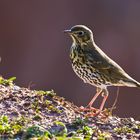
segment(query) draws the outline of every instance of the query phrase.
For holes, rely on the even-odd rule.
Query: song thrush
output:
[[[97,87],[97,92],[90,102],[89,103],[87,107],[92,110],[92,107],[93,103],[100,94],[104,97],[97,113],[98,115],[102,110],[103,108],[108,96],[108,92],[107,87],[110,86],[121,86],[136,87],[140,87],[140,83],[135,80],[128,75],[119,65],[110,58],[95,44],[92,31],[90,29],[83,25],[74,25],[70,30],[66,30],[63,32],[67,32],[71,37],[73,41],[70,52],[70,56],[72,64],[72,67],[75,73],[86,83],[88,83],[96,87]]]

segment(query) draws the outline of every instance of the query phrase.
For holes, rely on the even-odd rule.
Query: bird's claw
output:
[[[87,107],[89,106],[85,107],[82,106],[78,109],[81,111],[86,112],[90,112],[88,111],[93,112],[95,112],[99,110],[93,107]]]
[[[101,118],[107,118],[107,116],[105,112],[106,111],[102,111],[99,109],[97,109],[93,107],[84,107],[82,106],[78,109],[81,111],[85,113],[85,117],[97,117],[97,116]]]

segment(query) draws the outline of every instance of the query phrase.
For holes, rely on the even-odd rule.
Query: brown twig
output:
[[[110,110],[111,114],[112,112],[116,107],[116,104],[118,100],[119,92],[119,86],[117,89],[117,94],[114,102]]]

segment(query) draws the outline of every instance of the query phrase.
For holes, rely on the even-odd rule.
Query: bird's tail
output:
[[[140,83],[138,82],[134,83],[136,84],[136,87],[140,88]]]
[[[132,87],[136,87],[140,88],[140,83],[135,80],[134,80],[130,82],[129,82],[128,86]]]
[[[127,79],[123,80],[123,85],[125,86],[132,87],[136,87],[140,88],[140,83],[132,78],[130,76],[129,79]]]

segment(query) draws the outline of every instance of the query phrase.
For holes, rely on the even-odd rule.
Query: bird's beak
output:
[[[71,30],[64,30],[64,33],[72,34]]]

